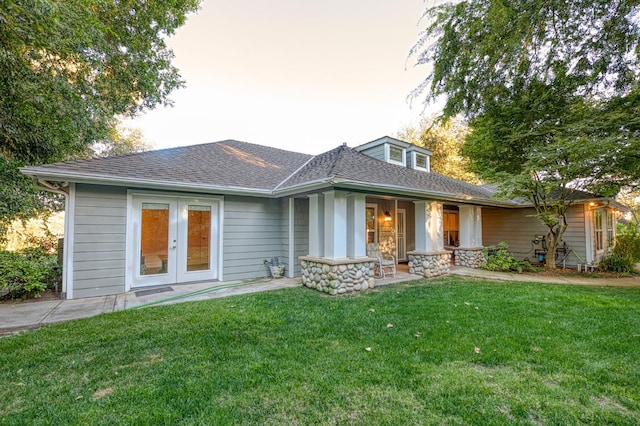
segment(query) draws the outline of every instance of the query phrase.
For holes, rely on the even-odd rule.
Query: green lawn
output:
[[[0,339],[0,424],[53,424],[301,424],[448,424],[640,424],[640,289],[484,282],[454,277],[388,286],[349,297],[332,297],[302,288],[121,312],[57,325]]]

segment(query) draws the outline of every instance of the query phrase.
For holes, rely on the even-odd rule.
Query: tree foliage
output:
[[[418,126],[409,126],[397,133],[400,139],[425,148],[433,152],[430,159],[431,170],[450,177],[475,184],[479,183],[477,176],[469,170],[469,160],[461,155],[461,148],[467,135],[470,131],[464,119],[460,116],[454,117],[448,120],[439,120],[434,116],[430,117],[423,117]]]
[[[119,123],[111,129],[107,138],[96,142],[90,145],[88,150],[84,156],[89,157],[103,157],[121,155],[146,151],[152,148],[152,145],[147,142],[144,138],[142,132],[138,129],[129,128]]]
[[[77,1],[43,0],[7,0],[0,7],[0,167],[3,171],[0,222],[16,216],[30,216],[43,207],[38,201],[35,190],[17,171],[17,167],[60,161],[80,155],[95,141],[108,140],[119,117],[133,116],[143,110],[170,103],[168,96],[171,91],[184,85],[177,70],[171,63],[173,54],[164,40],[185,22],[187,13],[197,10],[199,0],[173,0],[160,2],[127,0]]]
[[[489,0],[475,0],[444,4],[426,9],[425,15],[428,25],[411,52],[418,64],[432,64],[431,71],[412,96],[425,96],[426,103],[446,95],[444,117],[462,113],[470,120],[471,131],[461,153],[469,158],[471,167],[482,179],[499,184],[505,197],[526,197],[535,206],[537,215],[548,228],[549,253],[546,265],[554,267],[554,250],[567,227],[566,213],[580,190],[591,191],[603,195],[614,195],[620,187],[637,185],[640,175],[640,101],[640,56],[639,36],[640,10],[635,0],[579,0],[568,2],[557,0],[519,0],[508,2]]]

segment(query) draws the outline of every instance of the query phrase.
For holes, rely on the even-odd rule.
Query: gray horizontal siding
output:
[[[360,151],[364,154],[377,159],[381,161],[385,161],[384,148],[384,143],[377,146],[372,147],[362,151]]]
[[[495,245],[502,241],[506,242],[514,257],[521,259],[528,259],[535,262],[534,249],[540,249],[540,245],[533,245],[532,241],[537,234],[546,235],[547,227],[542,224],[538,218],[531,216],[535,213],[534,209],[502,209],[482,208],[482,229],[484,246]],[[569,225],[563,239],[583,260],[586,256],[583,206],[571,206],[567,216]],[[576,255],[572,254],[566,260],[567,266],[576,266],[578,262]]]
[[[126,230],[126,188],[111,187],[95,185],[77,184],[75,199],[73,263],[73,278],[74,298],[120,293],[124,291]]]
[[[223,252],[224,266],[223,272],[225,281],[237,280],[269,276],[268,270],[264,265],[264,259],[270,259],[276,255],[282,263],[286,260],[287,254],[282,235],[283,223],[283,204],[280,200],[260,199],[230,196],[225,198],[224,207]]]

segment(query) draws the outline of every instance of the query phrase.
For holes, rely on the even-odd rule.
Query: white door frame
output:
[[[407,251],[406,249],[407,245],[406,224],[406,209],[396,209],[396,227],[397,251],[398,261],[407,261],[406,255]],[[404,255],[401,259],[400,254],[400,248],[402,247],[402,252]],[[400,229],[400,224],[401,220],[399,219],[402,215],[402,229]],[[400,243],[402,239],[402,245]]]
[[[126,256],[125,267],[125,292],[137,287],[162,285],[205,280],[223,280],[223,238],[222,234],[224,217],[224,197],[206,196],[202,197],[181,193],[160,193],[148,191],[129,190],[127,194]],[[139,252],[140,217],[142,201],[169,204],[175,202],[175,225],[170,224],[169,253],[173,252],[173,257],[168,257],[167,263],[173,262],[175,277],[171,274],[157,274],[140,277]],[[210,270],[186,272],[186,239],[179,234],[186,229],[187,209],[190,204],[211,205],[210,252]],[[172,228],[176,230],[175,238],[171,233]],[[175,249],[170,248],[175,245]],[[178,221],[182,222],[181,226]]]

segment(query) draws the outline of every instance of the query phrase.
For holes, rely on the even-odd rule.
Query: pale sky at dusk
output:
[[[158,108],[127,124],[142,129],[146,140],[158,148],[196,144],[228,139],[234,139],[312,154],[323,152],[346,142],[352,147],[386,135],[393,135],[405,125],[417,122],[423,107],[419,100],[409,107],[407,96],[420,82],[427,72],[425,67],[414,68],[412,61],[407,62],[407,55],[422,27],[417,25],[425,5],[422,0],[204,0],[198,13],[189,17],[187,23],[168,41],[175,54],[174,62],[188,86],[171,94],[174,108]]]

